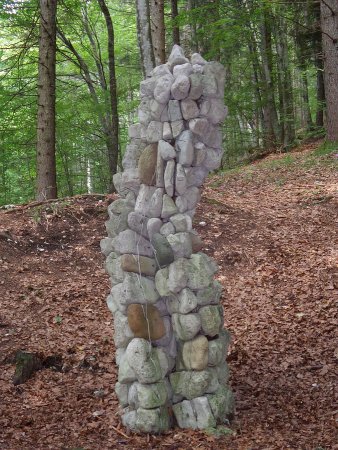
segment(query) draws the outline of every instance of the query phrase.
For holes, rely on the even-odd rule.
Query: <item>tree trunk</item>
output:
[[[181,45],[180,44],[180,34],[179,27],[175,22],[175,20],[178,15],[178,9],[177,0],[171,0],[171,8],[172,28],[172,34],[173,44]]]
[[[37,201],[57,198],[56,170],[55,149],[55,75],[56,53],[56,20],[57,0],[40,0],[40,27],[39,50],[38,85],[38,106],[37,129]]]
[[[326,120],[327,134],[327,139],[330,141],[338,141],[338,7],[337,0],[321,0],[320,4],[321,8],[321,22],[322,38],[324,58],[324,78],[326,98],[327,116]]]
[[[164,0],[150,0],[150,15],[151,31],[153,48],[155,60],[156,65],[164,64],[166,59],[165,54],[165,33],[164,10]]]
[[[275,27],[276,47],[278,59],[279,89],[280,101],[281,109],[280,113],[281,119],[281,125],[283,129],[282,136],[283,137],[282,144],[286,151],[295,140],[295,126],[293,98],[293,89],[290,68],[288,46],[286,37],[287,35],[287,29],[284,17],[278,16],[278,11],[275,20]]]
[[[117,169],[119,150],[119,121],[118,110],[117,87],[115,69],[114,31],[113,23],[110,14],[110,13],[104,0],[98,0],[99,5],[104,16],[106,23],[108,38],[108,54],[109,78],[111,119],[109,126],[109,135],[107,136],[107,140],[111,145],[109,146],[110,150],[108,155],[109,161],[110,174],[112,176],[116,173]],[[110,192],[114,191],[113,183],[111,183]]]
[[[140,50],[141,60],[144,79],[148,76],[155,66],[155,61],[153,48],[151,36],[150,23],[150,16],[148,0],[136,0],[137,20],[138,38],[138,42]]]
[[[275,101],[273,78],[272,77],[273,66],[272,59],[272,44],[271,29],[269,21],[270,17],[268,17],[266,12],[264,12],[264,16],[261,25],[261,53],[263,82],[263,106],[264,128],[264,148],[275,148],[277,144],[279,132],[278,119]]]

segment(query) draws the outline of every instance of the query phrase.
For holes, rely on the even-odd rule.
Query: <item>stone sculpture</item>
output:
[[[139,123],[129,126],[129,142],[123,160],[124,172],[114,175],[114,183],[121,197],[108,207],[109,219],[106,223],[108,237],[101,241],[101,248],[106,257],[106,268],[113,286],[106,302],[114,317],[116,361],[119,368],[116,391],[122,410],[122,422],[129,430],[141,432],[158,433],[167,430],[176,423],[181,428],[204,429],[225,421],[233,410],[233,395],[227,384],[229,375],[225,358],[230,337],[223,327],[223,311],[220,305],[221,285],[213,279],[217,269],[216,262],[200,251],[203,243],[191,225],[196,206],[200,198],[200,187],[209,172],[218,168],[222,157],[222,138],[220,125],[228,112],[223,104],[224,90],[224,67],[216,62],[207,62],[198,54],[193,54],[190,61],[185,57],[181,48],[175,44],[167,63],[156,67],[149,78],[141,82],[140,92]]]

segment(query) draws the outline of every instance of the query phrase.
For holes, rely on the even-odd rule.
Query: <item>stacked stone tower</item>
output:
[[[114,183],[121,197],[108,207],[109,219],[106,223],[108,238],[102,239],[101,248],[106,257],[106,270],[111,278],[112,288],[107,300],[108,306],[114,316],[116,360],[119,367],[116,391],[122,410],[122,424],[134,431],[161,433],[177,423],[180,428],[203,429],[224,422],[232,412],[233,400],[231,391],[227,385],[229,375],[225,359],[230,336],[223,328],[223,313],[220,305],[221,285],[213,279],[218,267],[213,260],[201,251],[202,243],[192,226],[196,205],[200,198],[200,188],[207,174],[219,167],[222,156],[222,137],[219,125],[227,114],[223,103],[224,91],[224,68],[220,63],[206,61],[198,54],[193,54],[190,61],[185,57],[181,48],[175,45],[166,64],[156,67],[149,78],[142,82],[140,92],[139,123],[129,126],[129,141],[123,161],[124,172],[114,175]]]

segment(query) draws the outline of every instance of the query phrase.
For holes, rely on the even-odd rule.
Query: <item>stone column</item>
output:
[[[129,142],[123,160],[124,172],[114,175],[114,183],[121,197],[108,207],[109,219],[106,223],[108,237],[101,241],[102,252],[106,255],[106,270],[111,278],[112,288],[106,303],[114,316],[116,362],[119,367],[116,391],[122,410],[122,422],[129,430],[156,433],[164,431],[176,424],[182,428],[203,429],[224,422],[233,411],[233,395],[227,384],[229,375],[225,359],[230,336],[223,328],[223,311],[220,305],[221,285],[213,279],[217,269],[216,262],[200,251],[203,243],[191,225],[203,181],[209,172],[219,167],[223,152],[220,125],[227,113],[224,102],[224,67],[216,62],[207,62],[198,54],[193,54],[190,61],[185,57],[181,48],[175,44],[167,63],[156,67],[149,78],[141,82],[140,92],[139,123],[129,126]]]

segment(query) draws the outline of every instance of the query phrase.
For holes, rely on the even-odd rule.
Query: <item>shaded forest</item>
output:
[[[112,176],[120,167],[120,162],[128,141],[127,129],[137,116],[139,83],[156,64],[163,63],[174,43],[180,43],[187,54],[198,51],[208,59],[220,61],[226,68],[225,102],[230,112],[223,128],[224,153],[223,167],[231,167],[273,152],[287,152],[306,138],[325,136],[332,141],[338,140],[337,93],[338,54],[336,46],[338,34],[337,6],[333,0],[320,1],[210,0],[159,1],[67,0],[58,1],[2,0],[0,14],[0,205],[22,203],[36,198],[41,200],[57,196],[62,197],[84,193],[113,191]],[[50,46],[55,52],[55,60],[49,68],[42,61],[45,43],[53,36]],[[40,104],[48,98],[55,115],[55,121],[37,112]],[[50,3],[54,8],[54,16],[44,16],[43,11]],[[43,85],[44,77],[49,79],[50,94],[46,97]],[[51,192],[44,192],[43,183],[54,186]],[[45,179],[44,164],[48,164],[49,181]],[[40,157],[42,151],[48,152],[48,161]]]

